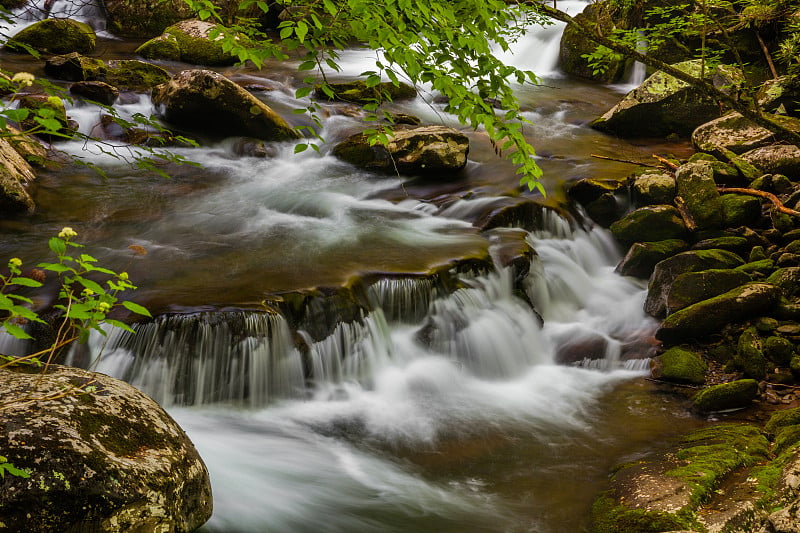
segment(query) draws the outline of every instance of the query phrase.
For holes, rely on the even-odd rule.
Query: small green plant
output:
[[[103,335],[108,335],[102,326],[107,324],[133,333],[129,325],[108,316],[118,305],[133,313],[150,317],[149,311],[144,306],[119,298],[122,292],[136,289],[126,272],[117,272],[98,265],[97,259],[86,253],[74,253],[84,246],[74,241],[77,234],[71,227],[64,227],[56,237],[50,238],[48,246],[57,259],[53,262],[41,263],[27,275],[22,274],[22,260],[13,257],[8,263],[9,275],[0,274],[0,312],[5,313],[0,322],[0,327],[13,336],[20,339],[32,339],[31,335],[22,327],[28,322],[46,323],[32,308],[33,300],[17,292],[22,288],[40,288],[49,273],[57,276],[59,283],[58,301],[52,308],[60,312],[54,327],[55,333],[53,343],[45,350],[20,357],[0,355],[6,362],[1,368],[8,365],[25,363],[37,365],[50,364],[57,352],[74,341],[85,342],[93,329]],[[143,254],[144,250],[134,246],[134,253]]]
[[[24,478],[30,478],[30,472],[24,469],[20,469],[14,466],[12,463],[8,462],[7,458],[3,456],[0,456],[0,479],[4,479],[6,472],[13,476]]]

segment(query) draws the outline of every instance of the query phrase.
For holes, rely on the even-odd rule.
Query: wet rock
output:
[[[217,24],[199,20],[184,20],[166,28],[161,36],[144,43],[134,52],[148,59],[155,59],[178,60],[196,65],[213,66],[232,65],[238,61],[238,57],[225,50],[222,45],[222,36],[210,37],[211,32],[223,28]],[[177,58],[175,54],[175,44],[180,53]]]
[[[743,379],[735,381],[716,385],[705,388],[698,393],[693,400],[693,404],[694,408],[701,412],[707,413],[750,406],[758,395],[758,382],[753,379]]]
[[[36,178],[32,167],[12,146],[8,139],[0,137],[0,212],[3,216],[34,212],[35,203],[25,186]]]
[[[665,319],[656,333],[656,338],[670,344],[674,344],[715,334],[725,325],[763,314],[776,305],[780,297],[780,290],[771,284],[756,282],[738,287],[719,296],[699,302],[670,315]]]
[[[774,137],[773,133],[753,123],[738,113],[734,112],[697,127],[692,134],[692,142],[697,150],[711,153],[718,156],[725,157],[725,151],[729,150],[735,154],[741,154],[760,147],[772,144]],[[800,131],[800,120],[784,116],[774,115],[769,117],[795,131]]]
[[[273,157],[277,155],[277,151],[274,146],[270,146],[262,140],[249,138],[240,138],[235,141],[233,147],[232,146],[233,153],[239,156],[249,157],[264,158]]]
[[[626,95],[621,102],[590,124],[592,128],[623,137],[661,137],[676,133],[680,135],[689,135],[697,127],[719,116],[720,108],[718,104],[686,83],[660,71],[650,76],[637,88]],[[707,75],[716,87],[733,88],[744,80],[737,69],[727,66],[721,65]],[[699,60],[692,60],[672,65],[676,68],[695,76],[700,76],[701,64]]]
[[[750,183],[749,187],[758,190],[772,193],[778,195],[790,194],[794,188],[793,183],[786,176],[779,174],[761,174],[758,178],[754,180]]]
[[[793,145],[768,145],[748,151],[742,154],[742,158],[766,174],[782,174],[794,181],[800,180],[800,148]]]
[[[720,236],[722,237],[709,238],[701,240],[690,247],[694,250],[717,249],[726,250],[734,253],[740,256],[746,256],[750,249],[749,241],[745,237],[732,236]]]
[[[800,290],[800,268],[796,267],[780,268],[769,276],[766,281],[778,287],[786,297],[791,297],[797,294],[798,290]]]
[[[666,304],[668,313],[673,313],[700,301],[717,296],[751,281],[751,276],[745,272],[732,269],[711,269],[703,271],[682,273],[678,275],[670,285],[667,294]]]
[[[800,87],[797,86],[797,82],[788,76],[783,76],[778,78],[768,80],[759,87],[756,97],[763,110],[772,113],[784,112],[792,116],[798,116],[798,102],[800,102]]]
[[[35,23],[17,33],[6,43],[5,48],[17,52],[26,52],[24,48],[15,45],[14,43],[21,43],[40,52],[55,54],[64,54],[75,52],[84,54],[94,51],[96,44],[96,36],[91,27],[84,23],[70,19],[50,18]]]
[[[645,311],[652,316],[659,318],[665,316],[667,311],[667,300],[672,284],[679,275],[689,272],[694,272],[712,269],[730,269],[741,265],[745,262],[737,255],[723,250],[698,250],[680,253],[657,264],[649,283],[647,298],[645,304]]]
[[[766,359],[763,352],[761,340],[755,327],[751,327],[744,330],[738,339],[736,355],[734,359],[735,364],[744,371],[744,376],[750,378],[758,380],[763,380],[766,375]]]
[[[705,374],[707,370],[707,366],[700,355],[695,352],[679,347],[672,347],[653,360],[651,367],[651,374],[653,378],[673,382],[682,383],[703,384],[705,381]]]
[[[542,229],[546,213],[552,211],[534,198],[522,198],[500,197],[486,209],[479,209],[467,217],[458,217],[468,221],[472,221],[475,227],[485,230],[500,227],[510,227],[521,228],[531,231]]]
[[[104,0],[103,4],[106,12],[108,31],[118,36],[137,38],[149,38],[160,34],[169,26],[185,19],[191,18],[195,14],[183,0],[140,0],[133,2],[126,0]]]
[[[119,95],[119,90],[115,87],[105,82],[93,81],[81,81],[75,83],[70,86],[70,93],[96,102],[110,106],[115,102]]]
[[[219,73],[205,70],[185,70],[178,74],[168,82],[153,89],[153,101],[160,109],[166,121],[191,131],[214,136],[247,136],[265,140],[286,140],[298,138],[298,134],[276,113],[264,103]]]
[[[45,73],[54,78],[70,81],[87,81],[104,79],[107,68],[105,62],[100,59],[84,56],[74,51],[73,53],[58,55],[48,58],[45,63]]]
[[[48,161],[48,153],[42,142],[31,136],[22,134],[16,129],[6,124],[6,130],[10,135],[5,138],[11,145],[12,147],[23,159],[34,167],[44,167]]]
[[[723,219],[723,205],[714,179],[713,169],[710,163],[706,161],[695,161],[681,166],[676,172],[677,193],[683,200],[687,211],[697,225],[698,230],[721,227]]]
[[[666,259],[686,250],[688,245],[685,241],[678,239],[672,239],[663,241],[634,243],[629,249],[626,255],[619,264],[615,270],[622,275],[631,276],[648,279],[654,271],[656,264]]]
[[[763,342],[763,351],[765,356],[770,360],[781,366],[787,366],[789,365],[794,354],[794,344],[785,338],[777,336],[770,336]]]
[[[676,180],[674,175],[657,169],[647,169],[634,175],[631,188],[633,199],[636,205],[642,206],[646,205],[671,204],[674,200],[676,193]]]
[[[765,259],[747,263],[736,268],[736,270],[752,275],[757,274],[764,276],[771,274],[775,268],[774,262],[770,259]]]
[[[391,82],[383,82],[369,88],[364,80],[357,80],[352,82],[332,83],[325,87],[317,87],[314,92],[315,97],[322,100],[347,102],[358,104],[365,104],[374,102],[395,101],[405,99],[416,98],[417,90],[412,86],[402,82],[397,85]]]
[[[719,197],[722,204],[723,217],[722,226],[732,228],[742,226],[749,226],[755,224],[761,216],[761,201],[757,198],[749,195],[733,194],[724,194]]]
[[[610,226],[611,231],[617,239],[624,243],[643,242],[650,242],[682,238],[687,232],[686,227],[677,209],[671,206],[660,205],[643,207],[632,212]]]
[[[624,182],[618,180],[604,179],[584,178],[571,185],[567,191],[568,196],[583,207],[589,217],[595,222],[603,227],[607,227],[619,218],[621,207],[614,195],[624,187]]]
[[[519,228],[495,228],[484,233],[490,240],[489,252],[498,266],[511,269],[514,275],[515,285],[523,282],[530,272],[531,262],[536,254],[527,239],[528,232]]]
[[[0,388],[5,402],[20,402],[25,408],[4,410],[1,415],[0,447],[10,462],[29,473],[29,478],[5,475],[0,501],[0,511],[5,527],[15,531],[191,531],[201,526],[212,514],[211,489],[206,468],[188,437],[158,404],[130,385],[103,375],[67,367],[52,367],[52,371],[44,375],[1,370]],[[31,397],[47,399],[30,402]]]
[[[469,148],[469,140],[466,135],[452,128],[441,126],[406,127],[398,126],[390,136],[386,145],[380,143],[370,146],[367,136],[363,134],[356,134],[346,139],[334,147],[332,154],[343,160],[360,167],[385,172],[399,172],[403,174],[418,174],[434,176],[450,177],[459,171],[466,165]]]
[[[688,162],[693,163],[699,161],[706,161],[711,164],[713,172],[714,181],[719,184],[727,184],[730,186],[736,184],[741,184],[742,179],[738,170],[735,166],[720,160],[710,154],[700,152],[694,154],[689,158]]]
[[[151,63],[137,60],[112,60],[107,63],[107,71],[103,79],[108,83],[122,90],[141,92],[146,92],[157,86],[170,81],[171,75],[164,69]]]

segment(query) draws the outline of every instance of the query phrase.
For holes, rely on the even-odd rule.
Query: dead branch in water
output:
[[[631,160],[616,158],[595,154],[590,154],[590,157],[606,160],[624,163],[653,168],[658,168],[657,165],[650,164],[642,162]]]
[[[733,193],[749,195],[760,197],[768,200],[773,203],[777,210],[782,213],[795,216],[800,216],[800,212],[790,208],[786,207],[778,197],[771,193],[754,189],[746,188],[738,188],[718,187],[718,191],[721,193]]]

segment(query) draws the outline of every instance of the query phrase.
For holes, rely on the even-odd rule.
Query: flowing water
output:
[[[642,457],[672,435],[696,425],[681,400],[664,395],[643,380],[654,324],[642,311],[644,285],[613,273],[621,252],[605,230],[585,228],[546,209],[537,226],[516,230],[535,251],[527,276],[506,268],[451,269],[453,259],[494,255],[494,243],[472,224],[477,214],[520,194],[512,166],[495,155],[483,132],[471,132],[470,162],[459,180],[436,185],[361,172],[327,154],[333,143],[360,128],[345,106],[329,105],[324,116],[322,153],[293,154],[293,143],[274,143],[271,158],[238,157],[233,139],[178,151],[201,166],[169,168],[170,180],[132,169],[125,161],[102,154],[99,146],[65,143],[58,148],[104,167],[106,180],[74,165],[42,174],[33,192],[39,208],[32,218],[0,221],[0,254],[33,263],[46,258],[46,240],[66,224],[76,229],[91,253],[116,270],[127,270],[140,287],[133,298],[162,314],[154,321],[135,325],[136,335],[114,332],[73,355],[73,362],[128,380],[163,404],[193,439],[210,470],[216,511],[205,530],[225,532],[384,531],[535,531],[545,533],[580,531],[586,524],[592,499],[602,489],[613,464]],[[509,61],[543,75],[543,86],[518,88],[552,204],[559,202],[564,184],[584,176],[623,177],[628,165],[592,158],[592,154],[647,160],[652,152],[686,152],[685,145],[634,144],[603,136],[584,125],[618,100],[620,88],[593,86],[565,77],[556,70],[559,25],[523,37]],[[325,328],[293,322],[270,305],[308,288],[362,285],[365,304],[350,318]],[[241,67],[221,70],[238,81],[270,88],[255,93],[293,121],[290,109],[308,104],[292,97],[299,80],[290,65],[271,65],[264,73]],[[416,100],[394,106],[430,122],[459,126],[426,92]],[[95,130],[101,110],[76,101],[68,109],[85,133]],[[124,95],[116,107],[122,116],[153,112],[146,95]],[[137,43],[104,40],[104,56],[125,57]],[[28,58],[4,55],[4,67],[37,72],[42,67]],[[345,73],[364,71],[364,51],[345,54]],[[130,256],[129,245],[146,247],[147,256]],[[585,3],[569,2],[558,5],[578,12]],[[174,72],[187,65],[163,63]]]

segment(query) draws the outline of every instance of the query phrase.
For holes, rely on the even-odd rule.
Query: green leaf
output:
[[[296,26],[295,33],[298,39],[302,44],[308,32],[309,28],[307,24],[303,20],[299,20]]]
[[[104,322],[109,325],[121,329],[130,333],[135,333],[135,331],[128,325],[120,321],[112,319],[105,319]]]
[[[15,122],[19,122],[23,121],[29,117],[30,110],[26,108],[20,108],[18,109],[7,109],[3,110],[3,114],[7,119]]]
[[[300,153],[308,149],[308,144],[302,143],[301,144],[297,144],[294,149],[294,153]]]
[[[137,314],[149,317],[153,317],[152,316],[149,311],[144,307],[140,305],[130,301],[123,301],[122,304],[125,308]]]
[[[51,237],[48,243],[49,247],[56,255],[61,256],[65,254],[66,250],[66,246],[65,241],[57,237]]]
[[[7,332],[16,338],[24,340],[27,339],[33,339],[33,337],[31,336],[18,326],[9,322],[6,322],[1,325]]]
[[[9,283],[22,286],[36,288],[42,286],[42,283],[32,279],[25,277],[17,277],[9,279]]]
[[[96,294],[100,295],[101,294],[105,294],[105,289],[95,281],[81,277],[77,277],[76,280],[78,282],[84,287],[92,291]]]

